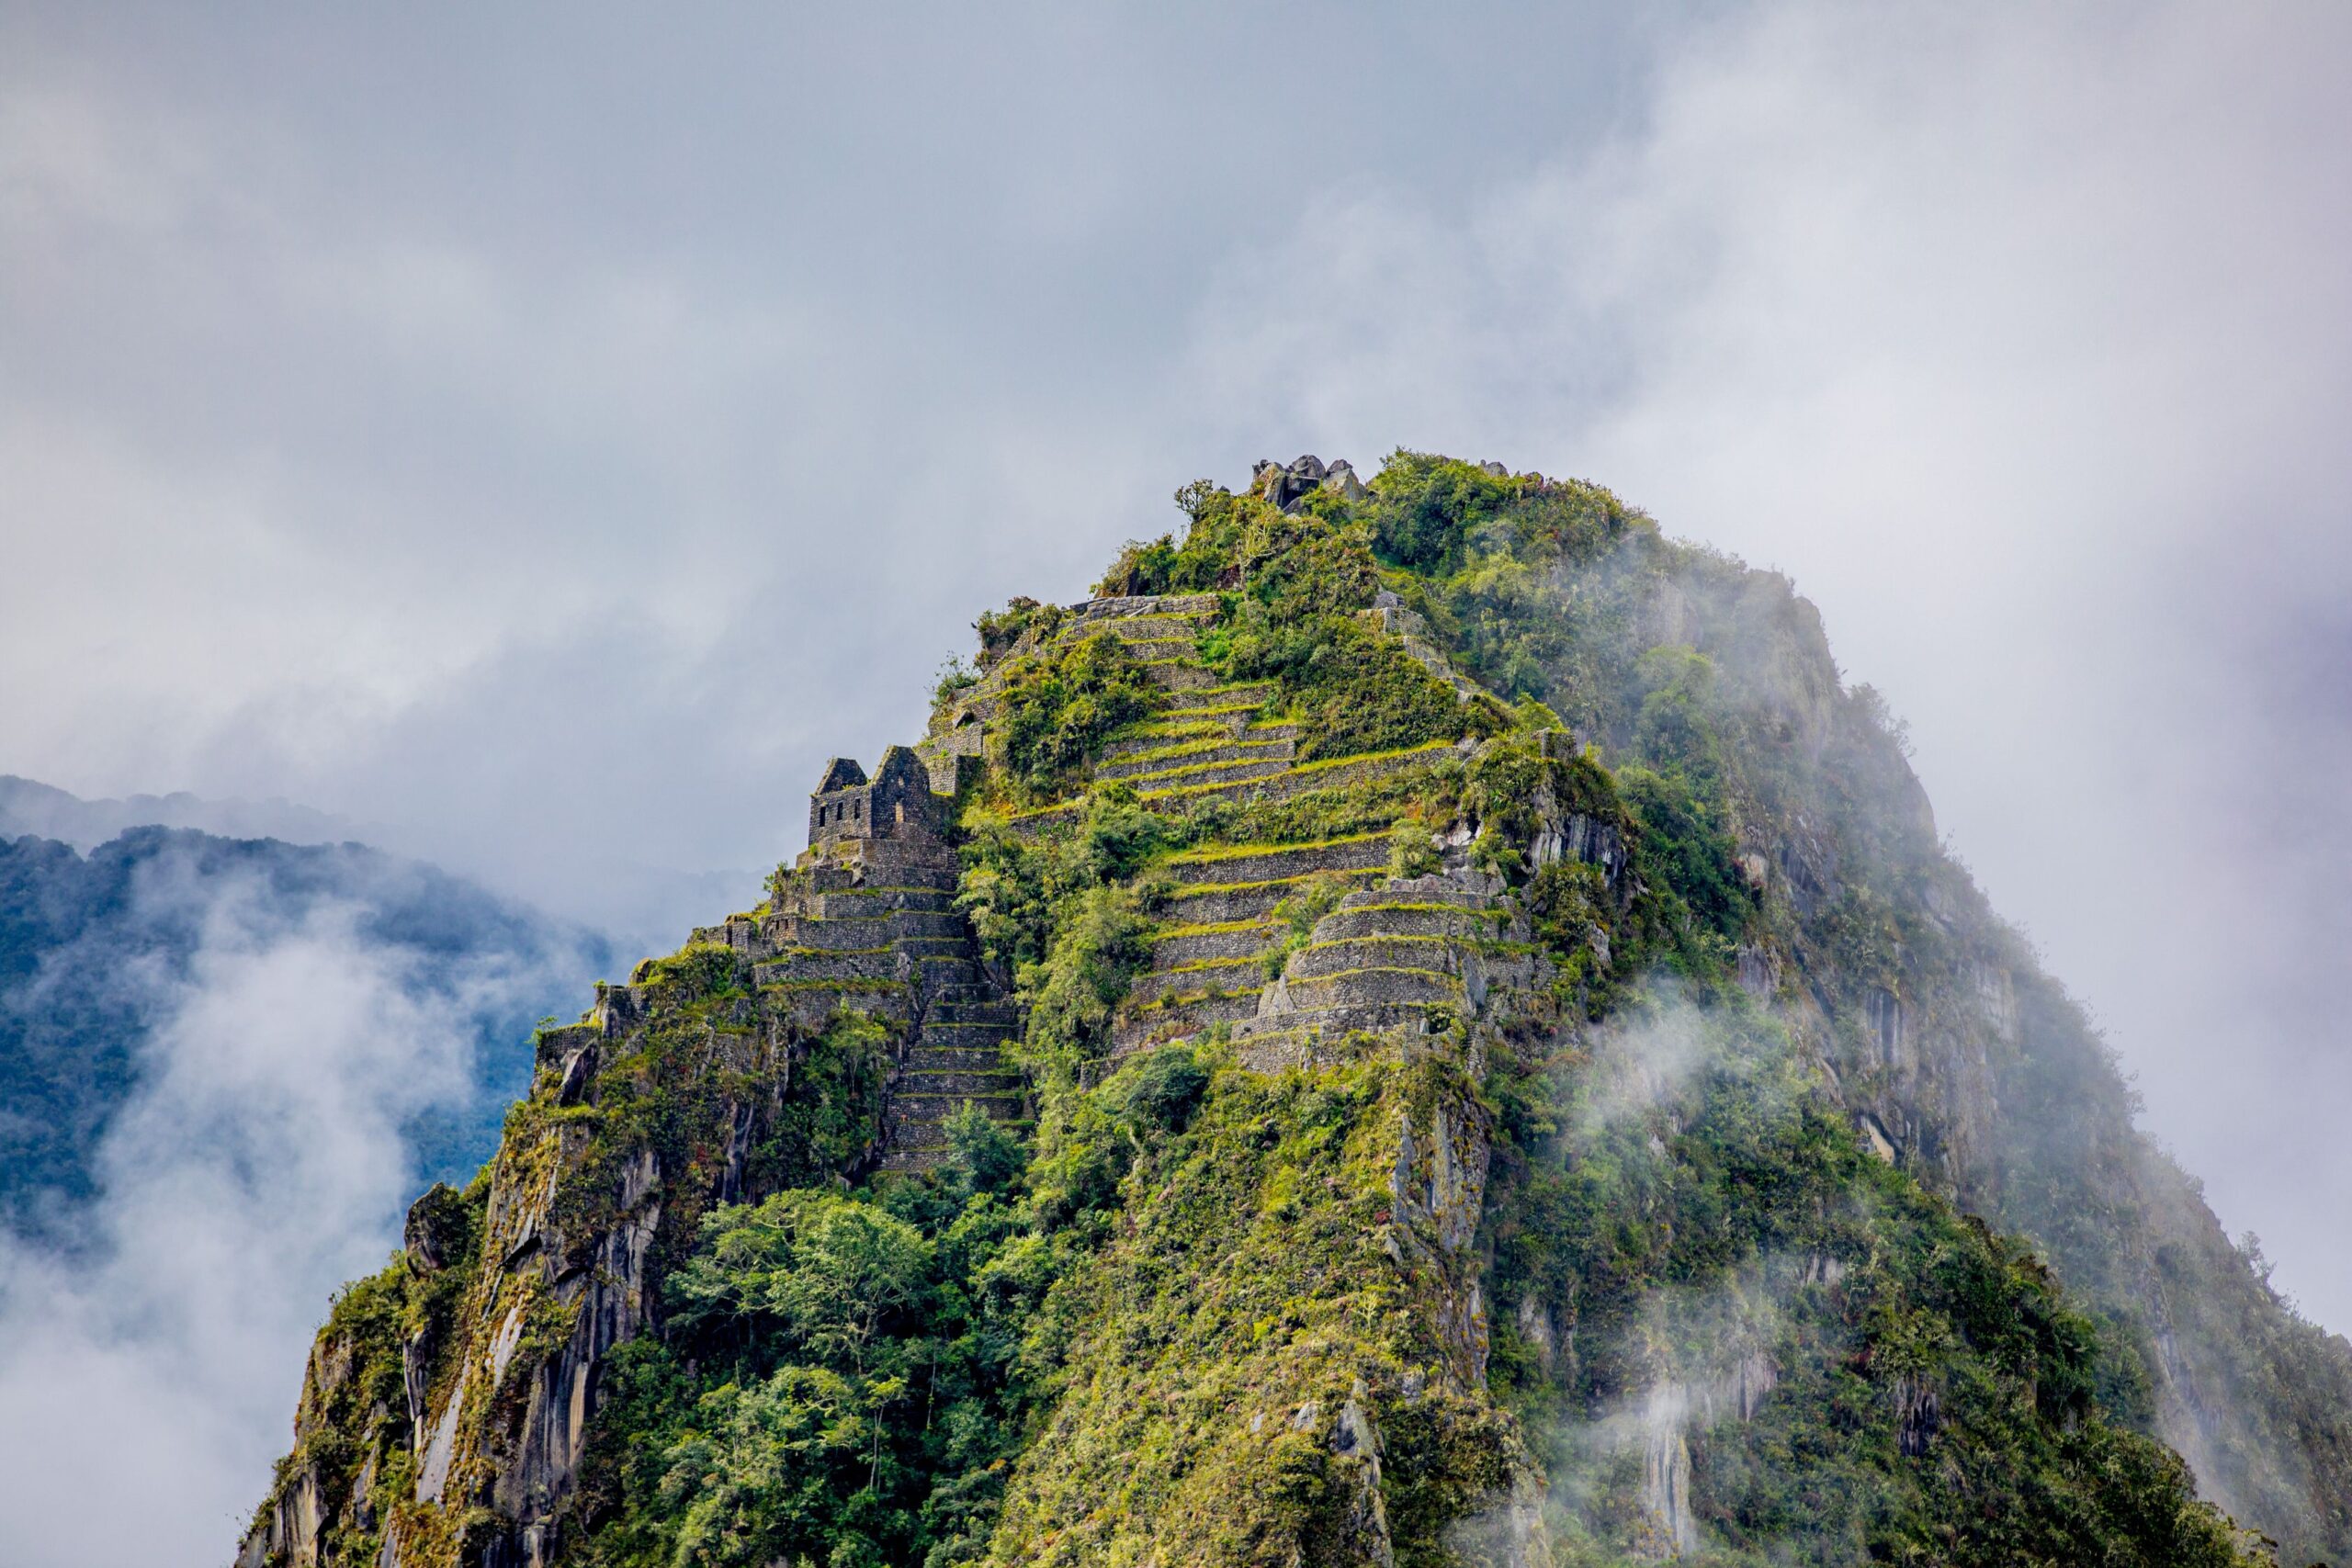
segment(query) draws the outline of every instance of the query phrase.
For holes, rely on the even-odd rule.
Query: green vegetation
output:
[[[966,1124],[964,1145],[934,1190],[903,1185],[885,1193],[799,1190],[706,1215],[694,1258],[669,1280],[670,1334],[632,1343],[616,1358],[616,1387],[594,1483],[612,1515],[579,1560],[596,1564],[690,1564],[748,1568],[802,1560],[835,1564],[952,1563],[976,1558],[998,1495],[1025,1386],[1017,1363],[1021,1324],[1048,1281],[1022,1247],[1018,1217],[1000,1193],[1013,1174],[1007,1150]]]
[[[1008,1130],[967,1102],[928,1172],[869,1173],[907,987],[758,993],[733,949],[696,945],[639,967],[631,1024],[581,1102],[559,1105],[553,1069],[510,1121],[500,1191],[550,1182],[549,1224],[572,1235],[612,1223],[630,1157],[654,1151],[664,1190],[652,1331],[615,1350],[556,1559],[605,1565],[1543,1562],[2242,1564],[2266,1562],[2160,1442],[2173,1356],[2225,1371],[2199,1476],[2316,1553],[2349,1541],[2344,1359],[2164,1201],[2177,1173],[2133,1152],[2129,1092],[2075,1010],[1942,855],[1883,705],[1839,686],[1811,615],[1779,581],[1670,542],[1602,490],[1397,452],[1360,502],[1317,491],[1289,511],[1201,482],[1179,491],[1187,532],[1127,547],[1097,593],[1213,593],[1124,628],[1138,643],[1193,650],[1147,667],[1111,632],[1069,639],[1065,612],[1024,599],[981,619],[978,666],[940,694],[993,704],[985,778],[959,797],[960,909],[1023,1021],[1014,1043],[1036,1119]],[[414,1436],[372,1404],[398,1336],[484,1320],[481,1249],[430,1277],[405,1263],[347,1295],[329,1330],[366,1348],[280,1477],[314,1476],[342,1513],[369,1455],[406,1484]],[[1111,739],[1163,740],[1168,763],[1227,747],[1242,716],[1298,726],[1295,796],[1086,782]],[[1425,620],[1430,643],[1499,695],[1465,698],[1366,613],[1383,587]],[[573,1320],[525,1273],[528,1356],[558,1344]],[[434,1200],[459,1252],[496,1223],[480,1190]],[[1344,989],[1371,1001],[1326,1031],[1272,1009]],[[1340,906],[1355,888],[1442,874],[1450,880]],[[358,1561],[368,1529],[338,1523],[338,1561]],[[496,1519],[447,1513],[435,1542]],[[485,1430],[513,1402],[482,1392]]]
[[[1645,1521],[1639,1495],[1657,1388],[1692,1404],[1690,1496],[1720,1561],[2233,1563],[2245,1548],[2221,1515],[2195,1500],[2179,1461],[2127,1427],[2145,1393],[2036,1258],[1864,1153],[1770,1028],[1740,1009],[1658,999],[1627,1010],[1585,1055],[1509,1066],[1495,1089],[1504,1110],[1490,1205],[1498,1300],[1527,1306],[1498,1319],[1494,1376],[1507,1404],[1543,1434],[1557,1492],[1565,1562],[1614,1562]]]
[[[1003,776],[1032,797],[1047,797],[1081,769],[1106,737],[1152,709],[1153,694],[1133,656],[1116,637],[1100,633],[1056,648],[1013,658],[1006,665],[998,722],[989,738],[990,760]]]

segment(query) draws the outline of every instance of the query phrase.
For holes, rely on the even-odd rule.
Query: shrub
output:
[[[1028,655],[1009,667],[996,724],[989,740],[991,766],[1032,797],[1049,795],[1079,772],[1109,733],[1149,712],[1157,696],[1135,659],[1117,637],[1099,632],[1069,645]]]
[[[1148,1052],[1104,1085],[1102,1093],[1108,1108],[1124,1122],[1139,1131],[1182,1132],[1207,1089],[1211,1075],[1190,1046],[1179,1043]]]
[[[950,1153],[944,1173],[951,1184],[967,1194],[1001,1191],[1017,1179],[1026,1166],[1027,1156],[1020,1141],[996,1124],[986,1113],[968,1102],[951,1114],[943,1127]]]
[[[1392,878],[1407,880],[1432,874],[1442,868],[1442,858],[1437,842],[1425,825],[1416,819],[1407,818],[1397,822],[1391,834],[1389,874]]]
[[[1114,885],[1089,888],[1066,904],[1046,960],[1021,970],[1018,988],[1029,1008],[1028,1046],[1033,1065],[1050,1079],[1073,1078],[1078,1065],[1099,1055],[1107,1044],[1113,1010],[1129,990],[1134,976],[1149,964],[1152,922],[1142,911],[1139,895],[1131,887]]]
[[[1024,596],[1015,596],[1002,611],[982,613],[973,625],[981,640],[979,665],[985,671],[1005,657],[1025,634],[1035,631],[1040,639],[1050,637],[1059,626],[1066,614],[1059,605],[1047,605]]]
[[[1091,589],[1097,597],[1152,595],[1169,592],[1179,567],[1178,552],[1170,535],[1148,542],[1128,541],[1108,571]]]
[[[1464,461],[1401,451],[1392,454],[1382,468],[1370,513],[1374,547],[1385,561],[1428,576],[1447,576],[1460,567],[1473,530],[1500,512],[1515,494],[1515,481],[1490,474]]]

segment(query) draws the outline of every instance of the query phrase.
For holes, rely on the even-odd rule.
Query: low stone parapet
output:
[[[1180,923],[1216,923],[1265,919],[1284,899],[1303,892],[1317,876],[1337,876],[1361,880],[1378,876],[1385,867],[1340,872],[1312,873],[1300,876],[1256,882],[1198,886],[1178,889],[1166,906],[1171,919]]]
[[[1153,945],[1153,968],[1163,970],[1195,962],[1255,957],[1271,946],[1285,928],[1276,924],[1256,920],[1216,928],[1193,931],[1179,930],[1159,936]]]
[[[1165,998],[1179,999],[1200,993],[1253,989],[1266,979],[1262,964],[1254,957],[1206,961],[1140,976],[1134,983],[1127,999],[1132,1008],[1143,1009]]]
[[[1160,867],[1181,886],[1244,884],[1298,877],[1320,872],[1358,871],[1385,868],[1389,859],[1389,842],[1385,834],[1363,834],[1320,841],[1283,845],[1245,846],[1183,852],[1169,858]]]
[[[1282,982],[1280,991],[1286,994],[1287,1010],[1306,1012],[1343,1008],[1396,1005],[1462,1005],[1466,998],[1464,983],[1458,975],[1411,967],[1374,967]]]
[[[1338,940],[1317,940],[1291,953],[1284,974],[1294,980],[1333,976],[1347,972],[1397,968],[1458,976],[1461,971],[1458,941],[1453,938],[1382,934]]]

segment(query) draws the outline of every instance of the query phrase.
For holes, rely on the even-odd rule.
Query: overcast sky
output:
[[[932,672],[1012,592],[1075,599],[1122,539],[1170,527],[1174,486],[1308,449],[1370,468],[1400,444],[1599,479],[1691,538],[1787,571],[1821,606],[1844,670],[1888,694],[1954,846],[2105,1022],[2147,1096],[2149,1126],[2204,1178],[2225,1224],[2257,1231],[2309,1313],[2352,1329],[2352,1066],[2342,993],[2352,934],[2352,9],[2335,6],[1287,7],[674,8],[6,5],[0,42],[0,768],[82,792],[288,795],[557,907],[594,905],[648,867],[750,872],[793,850],[820,760],[914,736]]]

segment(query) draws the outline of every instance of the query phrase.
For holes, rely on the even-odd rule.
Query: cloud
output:
[[[284,1448],[309,1341],[336,1285],[382,1265],[415,1179],[402,1124],[421,1113],[464,1109],[473,1090],[473,1011],[502,998],[515,977],[490,967],[447,989],[419,986],[403,952],[363,940],[357,906],[318,905],[293,924],[250,883],[199,888],[164,875],[141,889],[144,900],[205,899],[204,941],[183,983],[150,975],[155,1020],[140,1087],[108,1133],[100,1158],[101,1194],[77,1247],[53,1251],[0,1234],[0,1515],[9,1519],[10,1562],[30,1568],[224,1562]]]

